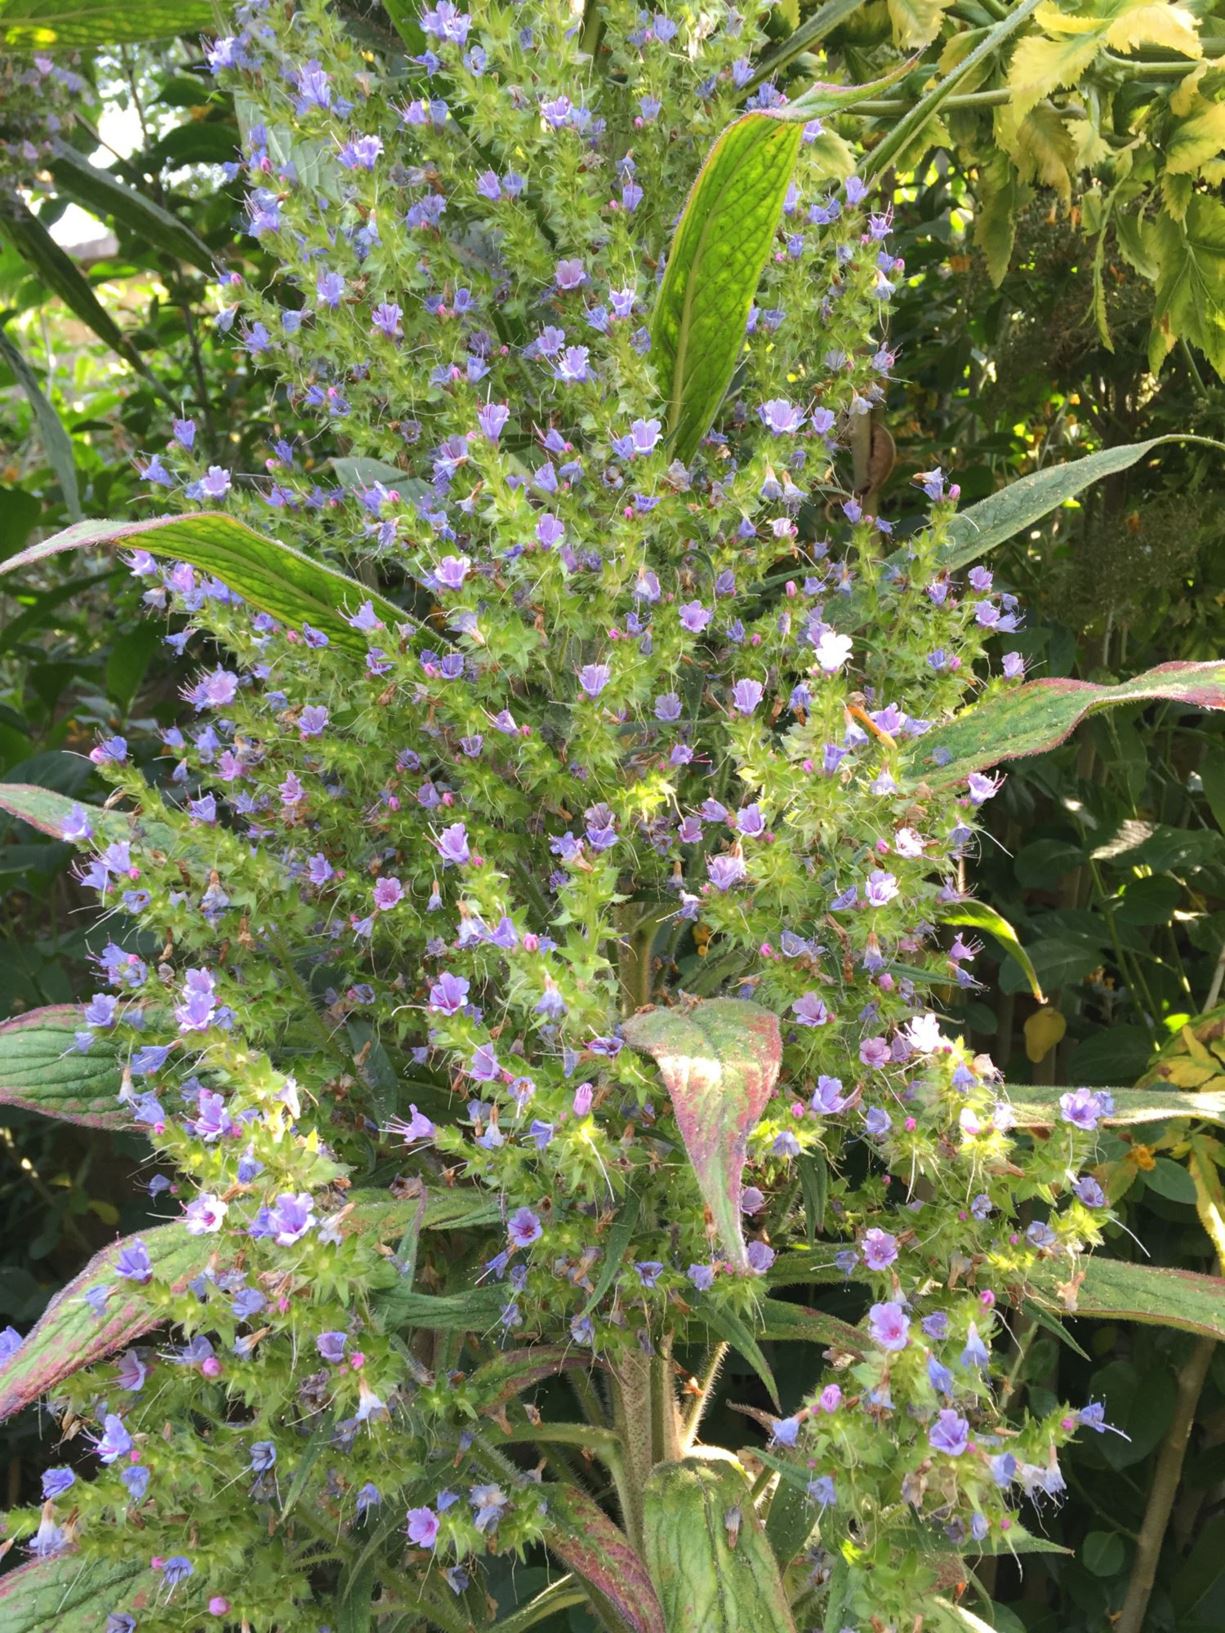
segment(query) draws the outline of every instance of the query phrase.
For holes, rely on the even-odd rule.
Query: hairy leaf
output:
[[[31,406],[47,460],[57,478],[70,520],[77,521],[82,516],[72,440],[54,408],[42,390],[37,377],[22,353],[0,325],[0,357],[8,366]]]
[[[939,564],[951,572],[968,565],[997,545],[1008,540],[1074,498],[1097,481],[1135,465],[1158,447],[1168,442],[1193,441],[1219,448],[1223,445],[1189,435],[1171,434],[1100,451],[1065,464],[1051,466],[1026,476],[962,511],[951,520]]]
[[[652,1582],[643,1563],[623,1533],[585,1491],[571,1486],[551,1485],[546,1488],[547,1515],[542,1526],[544,1542],[589,1588],[610,1625],[636,1633],[675,1633],[670,1624],[666,1624]]]
[[[744,1317],[729,1305],[718,1306],[706,1299],[699,1299],[696,1303],[698,1317],[707,1337],[712,1334],[730,1345],[749,1363],[765,1387],[776,1409],[780,1409],[779,1393],[771,1368]]]
[[[865,1349],[865,1336],[860,1330],[827,1313],[780,1300],[768,1299],[761,1305],[760,1314],[764,1335],[768,1340],[781,1341],[794,1340],[830,1346],[854,1355],[862,1355]]]
[[[1034,998],[1040,1003],[1045,1002],[1037,972],[1030,956],[1021,943],[1016,931],[1006,918],[993,908],[979,901],[963,901],[941,908],[939,915],[941,922],[954,926],[976,929],[989,935],[1003,946],[1023,970]]]
[[[781,1035],[777,1015],[759,1005],[731,999],[713,999],[686,1009],[652,1009],[629,1018],[622,1027],[627,1043],[655,1059],[673,1105],[680,1131],[703,1197],[711,1211],[721,1242],[735,1268],[747,1272],[749,1267],[741,1225],[741,1181],[749,1136],[764,1111],[781,1066]]]
[[[95,1256],[84,1269],[56,1295],[18,1350],[0,1363],[0,1418],[8,1417],[47,1392],[68,1375],[107,1356],[147,1332],[164,1319],[157,1306],[158,1283],[180,1293],[208,1262],[216,1244],[208,1237],[191,1236],[182,1222],[173,1222],[140,1232],[153,1268],[154,1284],[144,1289],[116,1277],[115,1261],[131,1238],[119,1240]],[[101,1315],[97,1315],[85,1295],[98,1288],[110,1289]]]
[[[772,1550],[756,1514],[748,1481],[734,1464],[689,1458],[657,1465],[646,1482],[643,1527],[645,1556],[661,1602],[668,1633],[795,1633],[790,1604]]]
[[[1046,1270],[1041,1277],[1042,1292],[1051,1303],[1058,1301],[1069,1313],[1087,1317],[1115,1319],[1170,1327],[1225,1341],[1225,1278],[1165,1267],[1149,1266],[1094,1255],[1081,1265],[1085,1279],[1075,1286],[1067,1278],[1067,1271]]]
[[[966,710],[917,741],[909,756],[909,772],[915,777],[940,786],[962,782],[970,773],[1010,760],[1044,752],[1063,742],[1084,718],[1103,709],[1136,701],[1169,700],[1208,710],[1225,709],[1225,662],[1171,662],[1117,685],[1099,685],[1069,678],[1045,678],[999,694]]]
[[[139,1579],[151,1577],[146,1557],[129,1549],[124,1559],[98,1557],[86,1560],[73,1552],[30,1562],[0,1577],[0,1625],[8,1633],[97,1633],[111,1612],[120,1611],[132,1603]]]
[[[477,1368],[473,1375],[473,1385],[483,1406],[493,1408],[503,1406],[520,1394],[548,1378],[569,1370],[578,1369],[586,1370],[591,1365],[590,1356],[569,1345],[541,1345],[533,1347],[504,1352]]]
[[[1150,1087],[1133,1089],[1109,1089],[1116,1109],[1102,1121],[1110,1126],[1125,1126],[1166,1121],[1175,1118],[1194,1118],[1204,1122],[1225,1123],[1225,1092],[1211,1091],[1185,1093],[1153,1083]],[[1023,1127],[1049,1126],[1060,1122],[1059,1099],[1066,1089],[1033,1085],[1009,1086],[1009,1105],[1017,1125]]]
[[[406,617],[401,610],[354,579],[250,528],[228,515],[205,511],[187,516],[154,518],[137,522],[85,521],[21,552],[0,567],[2,573],[30,565],[60,551],[130,545],[164,559],[184,561],[223,582],[252,606],[293,627],[309,623],[339,646],[365,653],[366,638],[350,626],[343,614],[371,600],[379,617],[392,626]]]
[[[96,1128],[123,1128],[131,1119],[116,1097],[122,1084],[123,1070],[115,1044],[107,1034],[96,1035],[87,1053],[75,1048],[75,1036],[84,1029],[83,1009],[73,1005],[60,1005],[31,1011],[0,1023],[0,1104],[14,1106],[60,1120]]]
[[[32,784],[0,782],[0,809],[53,838],[62,838],[68,818],[80,803],[50,789]],[[123,838],[129,830],[130,818],[120,811],[109,811],[88,805],[86,809],[95,835],[105,840]]]

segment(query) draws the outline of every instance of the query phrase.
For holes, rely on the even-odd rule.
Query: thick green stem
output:
[[[641,1549],[643,1534],[643,1495],[645,1484],[653,1466],[652,1357],[631,1349],[620,1357],[612,1370],[612,1392],[615,1428],[620,1439],[624,1456],[624,1473],[617,1485],[624,1526],[635,1547]]]
[[[1125,1601],[1116,1628],[1116,1633],[1141,1633],[1154,1584],[1162,1547],[1179,1485],[1186,1451],[1197,1408],[1215,1350],[1215,1340],[1206,1337],[1197,1339],[1179,1376],[1174,1415],[1159,1454],[1138,1539]]]
[[[698,1393],[693,1398],[685,1417],[682,1432],[682,1449],[687,1453],[696,1442],[702,1419],[707,1408],[717,1379],[729,1347],[726,1342],[720,1341],[711,1347],[707,1354],[698,1383]]]

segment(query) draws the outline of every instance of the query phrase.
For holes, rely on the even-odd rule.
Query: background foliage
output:
[[[745,79],[792,92],[816,77],[869,87],[910,58],[902,77],[826,121],[830,141],[882,149],[906,268],[892,319],[900,380],[849,476],[860,491],[885,496],[944,456],[968,500],[1069,456],[1184,429],[1225,432],[1225,209],[1216,193],[1225,171],[1225,7],[1105,1],[1030,6],[1014,44],[967,75],[911,130],[908,113],[1009,9],[995,1],[887,0],[775,7],[773,51]],[[213,87],[193,38],[162,31],[209,23],[212,8],[76,8],[71,24],[48,3],[0,4],[0,33],[10,54],[0,72],[0,176],[10,200],[0,220],[0,550],[6,556],[80,515],[134,514],[149,499],[137,473],[186,411],[227,464],[250,471],[269,433],[292,431],[292,406],[273,397],[251,358],[216,333],[211,264],[258,282],[268,269],[237,227],[241,192],[225,170],[238,140],[239,112]],[[1016,1082],[1123,1085],[1152,1074],[1194,1092],[1225,1089],[1225,762],[1218,728],[1188,724],[1178,706],[1133,706],[1097,717],[1070,744],[1015,766],[992,812],[994,841],[978,867],[981,894],[1012,922],[1035,965],[1045,1004],[1003,946],[982,990],[948,996],[948,1011]],[[992,1586],[1002,1630],[1167,1630],[1208,1633],[1225,1619],[1225,1353],[1204,1341],[1130,1323],[1072,1323],[1033,1342],[1014,1382],[1040,1412],[1061,1397],[1104,1399],[1119,1435],[1073,1449],[1068,1500],[1046,1518],[1049,1535],[1079,1552],[1000,1563]],[[1217,454],[1169,444],[996,555],[997,582],[1020,597],[1030,616],[1016,642],[1038,673],[1107,681],[1173,659],[1209,658],[1221,645],[1223,505]],[[0,633],[0,777],[96,797],[83,751],[97,734],[176,716],[177,656],[136,619],[136,591],[121,573],[90,573],[66,557],[5,585]],[[133,1183],[140,1143],[14,1113],[0,1141],[0,1322],[28,1323],[93,1250],[147,1221],[147,1198]],[[1208,1270],[1224,1251],[1220,1144],[1185,1119],[1112,1133],[1104,1153],[1126,1225],[1160,1263]],[[81,995],[97,934],[67,867],[68,847],[9,821],[0,848],[6,891],[0,1008],[7,1015]],[[46,233],[70,200],[85,206],[113,236],[97,259],[58,254]],[[8,1500],[33,1500],[43,1456],[32,1413],[7,1443]],[[73,72],[60,129],[47,129],[47,98],[18,93],[38,47]],[[99,153],[95,125],[105,103],[131,106],[141,138],[128,155]],[[794,1345],[770,1355],[784,1395],[802,1388]],[[720,1411],[756,1396],[752,1376],[731,1366]],[[386,14],[349,12],[356,39],[388,36]],[[1171,1469],[1168,1448],[1185,1432],[1187,1460]]]

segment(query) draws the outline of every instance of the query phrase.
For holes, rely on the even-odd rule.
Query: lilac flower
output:
[[[589,367],[589,348],[579,345],[574,345],[565,348],[561,354],[556,367],[554,377],[560,381],[570,383],[586,382],[592,378]]]
[[[394,302],[385,302],[377,305],[371,315],[371,325],[389,339],[396,339],[401,336],[403,311],[399,304]]]
[[[921,1324],[923,1332],[929,1337],[938,1341],[944,1340],[949,1335],[950,1325],[947,1313],[943,1311],[936,1311],[922,1318]]]
[[[713,1284],[715,1277],[714,1267],[708,1264],[691,1264],[686,1273],[688,1279],[695,1289],[700,1292],[708,1290]]]
[[[458,1012],[467,1002],[470,983],[466,978],[455,975],[449,971],[443,971],[436,982],[431,987],[429,995],[429,1008],[445,1015],[452,1015]]]
[[[986,1370],[990,1362],[990,1355],[987,1347],[982,1340],[974,1323],[970,1323],[966,1343],[960,1355],[960,1363],[963,1367]]]
[[[373,891],[373,899],[375,908],[380,911],[388,911],[397,905],[403,899],[404,893],[401,881],[392,875],[377,879]]]
[[[870,873],[865,886],[865,896],[868,903],[875,907],[885,906],[897,896],[899,889],[896,877],[886,870],[876,869]]]
[[[764,1275],[772,1265],[776,1256],[774,1251],[767,1243],[755,1239],[747,1244],[746,1255],[750,1271],[757,1275]]]
[[[166,1559],[162,1567],[163,1580],[167,1587],[172,1589],[190,1577],[194,1574],[194,1567],[187,1557],[179,1555]]]
[[[77,843],[90,839],[93,834],[93,826],[88,813],[84,807],[78,804],[73,804],[61,825],[61,836],[66,842]]]
[[[1087,1175],[1074,1182],[1073,1189],[1078,1198],[1085,1206],[1096,1209],[1102,1208],[1107,1205],[1107,1198],[1100,1184],[1094,1177]]]
[[[522,1207],[513,1214],[508,1222],[508,1233],[511,1241],[517,1248],[526,1248],[537,1242],[543,1233],[539,1217],[528,1207]]]
[[[1094,1132],[1102,1119],[1112,1114],[1114,1107],[1112,1096],[1106,1091],[1094,1091],[1087,1088],[1078,1088],[1061,1096],[1059,1101],[1061,1116],[1065,1122],[1086,1132]]]
[[[909,1320],[901,1304],[895,1301],[888,1301],[872,1305],[868,1318],[871,1337],[885,1350],[897,1352],[905,1348],[909,1341]]]
[[[971,772],[966,780],[970,801],[976,807],[981,805],[995,794],[1001,785],[1003,778],[986,776],[978,772]]]
[[[212,1193],[204,1192],[195,1197],[186,1207],[183,1218],[187,1233],[196,1236],[217,1233],[221,1227],[228,1209],[228,1204]]]
[[[440,40],[463,46],[467,39],[471,25],[471,16],[462,12],[449,0],[440,0],[433,10],[424,12],[421,17],[421,25],[425,32]]]
[[[611,680],[611,667],[603,662],[584,665],[579,671],[578,676],[581,689],[587,697],[593,700],[599,696]]]
[[[131,1464],[121,1472],[120,1478],[128,1493],[130,1500],[138,1505],[145,1498],[151,1479],[151,1472],[148,1467],[142,1464]]]
[[[304,740],[321,736],[329,722],[329,710],[324,705],[309,705],[304,707],[299,718],[299,733]]]
[[[726,891],[742,881],[747,876],[747,869],[742,857],[734,853],[728,853],[707,858],[707,869],[711,884],[719,891]]]
[[[128,1392],[137,1393],[142,1389],[148,1375],[148,1367],[137,1351],[129,1349],[122,1355],[117,1363],[116,1376],[119,1386]]]
[[[784,399],[772,399],[760,404],[758,411],[761,421],[773,435],[796,434],[804,425],[806,418],[804,411]]]
[[[185,451],[191,451],[194,442],[196,431],[195,421],[190,418],[177,418],[172,421],[173,437]]]
[[[117,1274],[124,1278],[140,1284],[148,1283],[152,1277],[152,1267],[147,1247],[143,1240],[137,1238],[122,1245],[116,1258],[115,1267]]]
[[[830,1019],[828,1009],[819,995],[810,991],[792,1003],[792,1013],[800,1025],[814,1028],[826,1025]]]
[[[836,1384],[828,1384],[823,1388],[818,1397],[818,1408],[822,1413],[831,1414],[838,1410],[842,1404],[843,1396],[841,1388]]]
[[[809,1482],[807,1489],[807,1494],[813,1502],[822,1508],[834,1505],[837,1500],[836,1487],[833,1477],[828,1475],[822,1475]]]
[[[365,135],[345,143],[339,150],[338,159],[342,167],[351,170],[373,171],[377,161],[384,151],[382,140],[376,135]]]
[[[732,701],[737,713],[746,716],[752,714],[760,703],[764,692],[764,685],[756,679],[745,679],[737,680],[732,688]]]
[[[440,1525],[439,1515],[431,1508],[422,1506],[409,1509],[407,1513],[407,1535],[410,1542],[419,1547],[432,1548],[436,1542]]]
[[[278,1246],[290,1246],[299,1241],[316,1222],[313,1210],[313,1200],[309,1192],[294,1193],[280,1193],[275,1204],[268,1212],[269,1233],[273,1235]]]
[[[896,1261],[898,1254],[898,1246],[896,1237],[881,1228],[873,1227],[865,1232],[861,1244],[865,1263],[870,1270],[877,1272],[883,1271]]]
[[[494,1484],[471,1487],[469,1498],[473,1511],[474,1522],[477,1529],[484,1533],[496,1528],[509,1503],[509,1499],[501,1488]]]
[[[445,865],[465,865],[472,859],[466,827],[463,822],[457,822],[444,829],[434,842]]]
[[[492,1082],[498,1078],[500,1070],[498,1059],[492,1045],[486,1043],[478,1046],[473,1052],[467,1069],[470,1076],[480,1082]]]
[[[842,1083],[840,1079],[825,1075],[820,1075],[810,1103],[814,1111],[824,1115],[835,1115],[845,1109],[850,1102],[850,1097],[842,1095]]]
[[[94,1438],[94,1445],[96,1453],[102,1463],[108,1465],[129,1454],[133,1447],[132,1438],[125,1426],[121,1417],[112,1413],[106,1413],[103,1420],[103,1434]]]
[[[682,627],[694,634],[701,634],[711,622],[713,614],[698,601],[691,601],[681,605],[678,610],[678,616]]]
[[[258,1473],[266,1472],[274,1467],[277,1459],[277,1449],[275,1443],[271,1441],[260,1441],[252,1444],[250,1448],[250,1468]]]
[[[187,970],[184,978],[182,1002],[175,1007],[174,1013],[181,1033],[208,1030],[214,1023],[217,1011],[214,980],[210,972],[200,967]]]
[[[929,1433],[929,1443],[934,1450],[956,1457],[963,1455],[969,1447],[969,1422],[952,1409],[942,1409],[937,1413],[935,1422]]]
[[[222,499],[231,489],[231,478],[229,472],[221,467],[213,465],[208,467],[206,474],[193,486],[197,486],[202,497],[217,499]]]
[[[44,1500],[52,1500],[61,1496],[75,1484],[76,1475],[69,1467],[57,1467],[44,1470],[42,1477],[42,1495]]]
[[[555,268],[555,284],[558,291],[566,292],[580,288],[588,279],[583,262],[578,258],[559,260]]]
[[[772,1438],[774,1443],[788,1447],[794,1447],[797,1442],[801,1425],[801,1420],[799,1416],[792,1416],[787,1418],[776,1419],[773,1425]]]

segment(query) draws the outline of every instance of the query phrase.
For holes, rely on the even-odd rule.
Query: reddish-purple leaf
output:
[[[544,1543],[597,1595],[600,1602],[628,1633],[667,1633],[659,1602],[645,1565],[624,1534],[591,1498],[576,1487],[552,1485],[547,1488],[547,1516],[543,1525]]]
[[[179,1293],[206,1265],[216,1246],[210,1237],[189,1235],[183,1223],[175,1222],[140,1232],[152,1265],[153,1281],[142,1287],[117,1277],[115,1267],[119,1253],[133,1238],[120,1239],[95,1256],[82,1272],[59,1292],[19,1348],[0,1364],[0,1420],[17,1412],[72,1373],[113,1353],[167,1319],[158,1299],[167,1289]],[[110,1290],[101,1314],[96,1314],[86,1295],[103,1286]]]
[[[763,1114],[780,1072],[782,1045],[778,1018],[773,1012],[751,1002],[715,998],[686,1008],[654,1009],[633,1016],[623,1024],[623,1036],[632,1047],[654,1057],[670,1097],[682,1137],[704,1199],[711,1212],[722,1243],[734,1267],[745,1272],[749,1267],[741,1225],[741,1183],[749,1135]]]
[[[95,1558],[87,1560],[72,1552],[50,1558],[35,1560],[0,1577],[0,1626],[8,1633],[97,1633],[112,1611],[139,1610],[147,1595],[135,1588],[141,1576],[157,1583],[150,1570],[147,1556],[129,1548],[124,1558]]]
[[[1225,662],[1168,662],[1118,685],[1100,685],[1068,678],[1042,679],[999,694],[968,709],[915,741],[909,753],[907,769],[912,777],[940,787],[963,782],[971,772],[987,769],[1003,761],[1042,753],[1063,742],[1083,719],[1099,710],[1136,701],[1173,701],[1208,710],[1225,710]]]
[[[75,1048],[75,1034],[85,1029],[82,1008],[64,1004],[32,1011],[0,1023],[0,1105],[12,1105],[57,1119],[96,1128],[122,1128],[130,1125],[131,1117],[117,1098],[124,1075],[116,1046],[110,1035],[99,1033],[86,1053]]]

